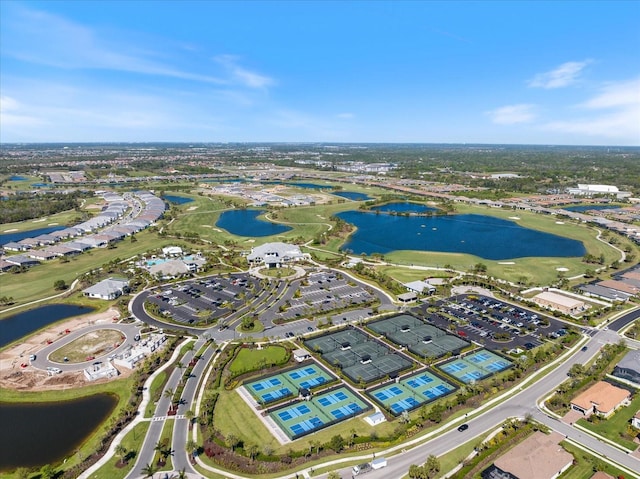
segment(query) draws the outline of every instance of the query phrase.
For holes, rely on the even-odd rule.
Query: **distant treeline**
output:
[[[67,194],[50,194],[28,195],[12,195],[7,199],[2,201],[0,205],[0,224],[16,222],[38,218],[69,210],[78,209],[80,206],[80,198],[87,194],[79,191]]]

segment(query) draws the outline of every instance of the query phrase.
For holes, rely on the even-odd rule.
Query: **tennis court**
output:
[[[466,348],[470,343],[448,333],[411,315],[404,314],[375,321],[368,324],[367,328],[383,336],[397,345],[404,346],[414,354],[423,358],[439,358],[448,353],[456,355]]]
[[[511,367],[513,363],[510,361],[494,353],[487,350],[479,350],[462,358],[456,359],[438,367],[443,371],[466,384],[476,381],[484,379]]]
[[[412,366],[413,362],[367,334],[352,328],[331,333],[305,341],[305,347],[320,353],[324,361],[333,366],[337,366],[354,383],[369,383],[387,376],[393,377]]]
[[[316,364],[309,364],[252,382],[245,384],[245,387],[257,402],[262,405],[268,404],[288,397],[297,396],[300,388],[311,389],[333,381],[335,378],[320,366]]]
[[[370,409],[371,406],[346,387],[343,386],[313,397],[308,401],[300,401],[272,411],[269,415],[289,438],[293,440],[321,429],[355,416]]]
[[[443,379],[427,371],[423,371],[403,379],[397,383],[374,389],[368,393],[372,399],[380,404],[386,409],[396,416],[400,414],[404,411],[409,411],[431,402],[441,397],[448,395],[457,388]]]

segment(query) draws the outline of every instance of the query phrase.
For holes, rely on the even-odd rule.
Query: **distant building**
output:
[[[620,191],[616,186],[608,185],[584,184],[578,184],[577,188],[569,188],[568,193],[572,195],[581,196],[608,195],[616,196],[616,198],[625,198],[631,196],[631,192],[626,192]]]
[[[372,426],[375,426],[382,423],[386,421],[385,415],[380,412],[375,413],[365,417],[364,420]]]
[[[616,377],[632,383],[640,388],[640,351],[632,350],[627,353],[623,358],[615,367],[612,375]]]
[[[187,266],[183,260],[175,259],[160,264],[156,264],[150,267],[149,271],[151,275],[165,279],[177,278],[183,276],[190,274],[192,272],[188,265]]]
[[[585,310],[586,304],[582,301],[549,291],[544,291],[533,297],[533,301],[541,306],[551,309],[559,311],[566,314],[575,315]]]
[[[128,291],[129,281],[125,279],[119,279],[109,278],[83,290],[83,295],[87,297],[106,300],[111,300],[115,299]]]
[[[177,246],[170,246],[166,247],[162,248],[163,255],[167,257],[170,256],[180,256],[184,253],[183,252],[182,248]]]
[[[399,302],[404,303],[408,303],[415,302],[418,298],[417,294],[414,292],[410,292],[402,294],[401,294],[397,296]]]
[[[596,414],[608,418],[619,408],[629,403],[631,392],[603,381],[599,381],[591,387],[576,397],[571,402],[571,408],[579,412],[588,417],[592,414]]]
[[[309,255],[301,252],[300,248],[296,245],[292,245],[281,242],[275,242],[273,243],[267,243],[253,248],[247,257],[248,262],[252,264],[263,264],[269,267],[279,267],[283,264],[309,258]]]
[[[631,421],[632,426],[637,429],[640,429],[640,411],[638,411],[634,416]]]
[[[537,431],[494,461],[494,465],[481,473],[484,479],[554,479],[559,476],[573,464],[574,457],[559,445],[564,436],[554,432],[548,435]]]

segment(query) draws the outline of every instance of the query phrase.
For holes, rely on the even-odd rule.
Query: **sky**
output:
[[[232,1],[34,1],[0,0],[0,142],[350,142],[473,143],[640,146],[640,1],[366,1]]]

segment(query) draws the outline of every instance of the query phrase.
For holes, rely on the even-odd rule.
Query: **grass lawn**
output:
[[[129,453],[129,458],[126,466],[119,468],[116,465],[120,459],[114,455],[104,466],[89,477],[92,479],[123,479],[132,469],[137,459],[137,454],[140,450],[150,424],[147,420],[136,425],[123,439],[121,443]]]
[[[376,269],[393,278],[397,281],[404,283],[427,278],[448,278],[453,276],[453,274],[439,270],[418,270],[392,266],[383,266]]]
[[[308,448],[310,443],[317,440],[321,443],[326,443],[335,435],[342,435],[345,439],[349,436],[352,429],[360,436],[366,436],[374,432],[379,436],[385,436],[391,434],[396,425],[395,423],[386,422],[375,427],[370,426],[362,418],[355,418],[341,422],[335,425],[299,439],[289,444],[280,445],[262,422],[245,402],[239,398],[236,391],[221,391],[215,410],[214,423],[219,431],[224,435],[234,434],[240,439],[250,444],[258,444],[261,448],[267,445],[271,446],[276,454],[283,454],[290,448],[294,450],[302,450]]]
[[[172,450],[172,443],[173,431],[175,423],[175,420],[166,420],[163,427],[161,435],[159,439],[158,443],[162,443],[166,444],[166,449]],[[166,464],[160,470],[170,471],[173,469],[172,464],[172,454],[169,454],[166,459]],[[157,452],[156,452],[154,460],[155,462],[161,455]]]
[[[80,217],[80,212],[73,210],[61,212],[42,218],[34,219],[11,223],[5,223],[0,226],[0,234],[5,233],[10,230],[18,230],[14,232],[20,232],[33,230],[43,228],[50,226],[72,226],[78,223],[74,222]],[[91,212],[93,215],[97,210],[84,210]]]
[[[145,411],[145,417],[148,418],[153,416],[156,408],[155,402],[160,399],[160,396],[167,380],[168,379],[167,370],[163,370],[154,378],[150,387],[150,400]]]
[[[616,468],[601,460],[597,457],[564,441],[560,443],[562,447],[573,455],[575,459],[575,464],[559,477],[562,479],[589,479],[594,473],[594,465],[596,466],[595,470],[599,470],[607,473],[615,477],[628,477],[628,475]]]
[[[288,355],[286,348],[279,346],[271,345],[273,346],[267,346],[259,350],[255,349],[242,348],[237,355],[229,367],[230,370],[233,374],[260,369],[264,365],[284,363]]]
[[[611,418],[594,423],[592,423],[584,419],[579,419],[578,424],[583,427],[616,443],[630,450],[634,450],[639,446],[632,441],[625,439],[621,436],[627,429],[631,419],[640,408],[640,394],[636,394],[630,405],[617,411]]]

